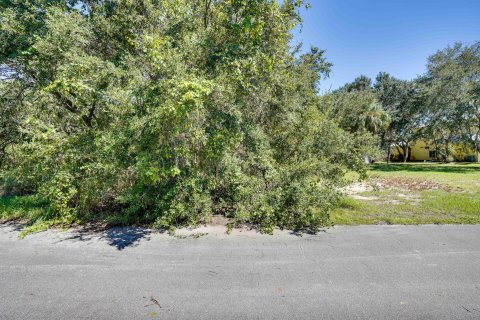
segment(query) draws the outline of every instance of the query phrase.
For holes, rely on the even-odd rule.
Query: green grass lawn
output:
[[[26,196],[20,196],[0,197],[0,223],[3,223],[11,221],[17,221],[25,223],[28,227],[19,234],[22,237],[29,233],[47,229],[59,222],[51,217],[51,212],[49,209],[48,202],[37,195],[28,195]]]
[[[480,164],[460,163],[456,164],[422,163],[392,164],[384,164],[380,163],[371,166],[369,181],[348,194],[342,199],[340,208],[336,209],[332,215],[333,223],[350,225],[365,224],[473,224],[480,223]]]
[[[44,200],[43,200],[38,196],[32,195],[27,196],[20,196],[4,197],[0,197],[0,222],[5,222],[13,220],[36,220],[40,217],[45,216],[46,211],[48,208],[48,203]]]

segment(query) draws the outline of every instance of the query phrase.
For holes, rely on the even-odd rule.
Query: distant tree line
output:
[[[339,124],[343,129],[353,132],[360,130],[368,131],[379,137],[379,146],[384,152],[384,157],[389,160],[394,147],[405,162],[409,156],[409,148],[417,139],[424,139],[432,142],[438,155],[448,161],[451,157],[453,144],[461,144],[470,149],[480,151],[480,41],[469,45],[458,43],[439,51],[428,58],[427,73],[413,80],[400,80],[384,72],[379,73],[374,82],[366,76],[361,76],[332,93],[325,96],[331,101],[333,118],[338,116]]]

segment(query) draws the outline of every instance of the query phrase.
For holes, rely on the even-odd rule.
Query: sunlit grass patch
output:
[[[370,190],[347,196],[342,199],[339,206],[331,215],[332,221],[336,224],[346,224],[350,225],[365,224],[473,224],[480,223],[480,164],[435,164],[429,163],[409,164],[375,164],[370,172],[371,180],[379,182],[380,190]]]
[[[5,223],[11,221],[18,221],[24,224],[24,228],[18,236],[23,237],[28,234],[45,230],[54,226],[71,223],[71,221],[65,221],[65,219],[57,219],[52,213],[46,200],[38,195],[28,195],[24,196],[18,196],[0,197],[0,223]]]
[[[22,196],[0,197],[0,222],[6,222],[16,220],[34,221],[40,218],[45,216],[48,210],[48,202],[37,195],[30,195],[26,196]]]

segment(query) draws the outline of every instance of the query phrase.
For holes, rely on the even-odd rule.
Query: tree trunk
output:
[[[449,144],[448,140],[446,140],[445,149],[445,163],[448,163],[449,162],[448,157],[449,159],[450,151]]]
[[[400,155],[402,158],[403,161],[404,152],[403,154],[403,147],[401,150],[397,144],[396,146],[397,151],[399,155],[398,161],[399,159],[400,161]]]
[[[391,161],[391,157],[392,149],[390,145],[388,148],[387,156],[388,154],[387,158],[387,162],[389,165]]]
[[[408,143],[403,147],[404,153],[403,162],[406,163],[407,161],[409,152]]]

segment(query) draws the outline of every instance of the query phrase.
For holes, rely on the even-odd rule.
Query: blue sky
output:
[[[329,79],[322,81],[321,91],[333,89],[353,80],[357,75],[364,74],[373,78],[381,71],[386,71],[401,79],[411,79],[425,72],[426,61],[428,56],[456,41],[467,43],[480,40],[480,0],[309,0],[313,8],[302,10],[304,22],[302,30],[296,29],[293,44],[303,42],[305,50],[313,46],[326,50],[327,59],[334,64],[333,71]]]

